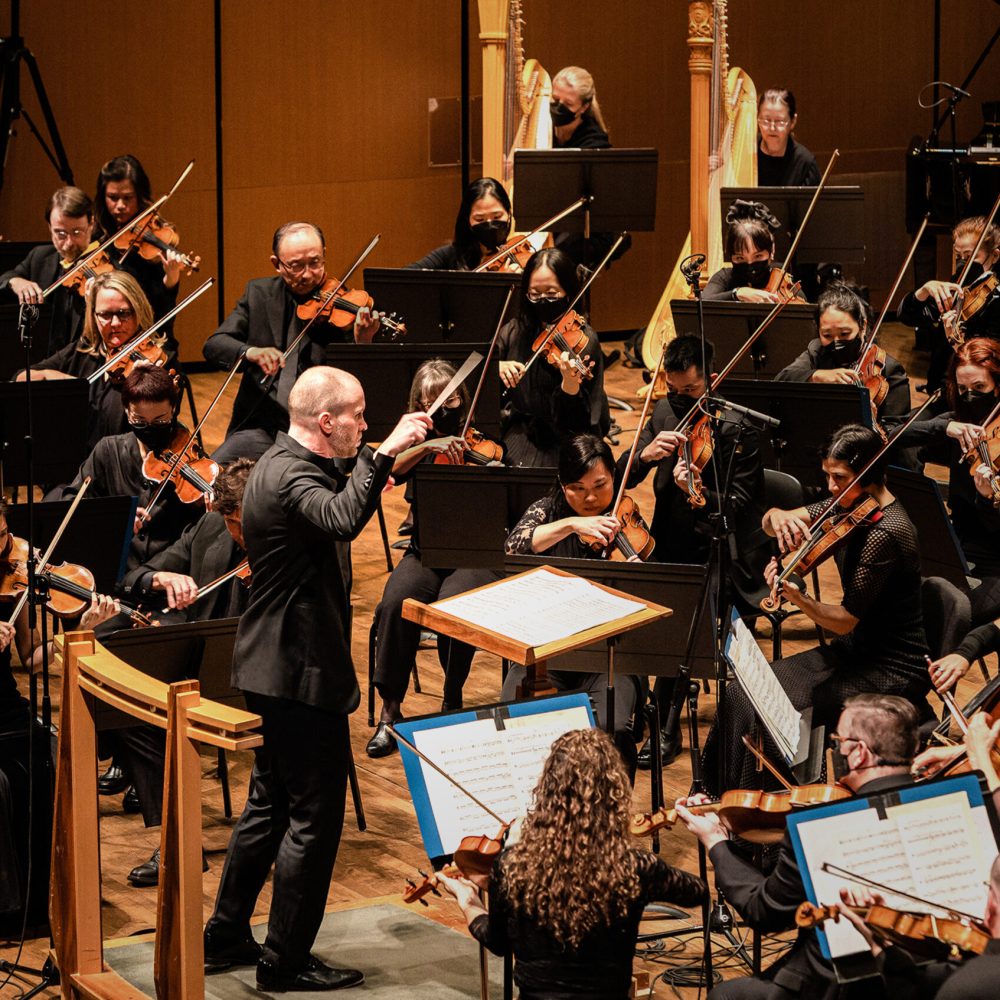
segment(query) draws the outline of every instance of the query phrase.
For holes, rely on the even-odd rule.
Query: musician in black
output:
[[[280,226],[273,235],[271,261],[275,276],[250,280],[231,313],[202,346],[205,358],[229,370],[240,358],[246,359],[225,440],[212,456],[216,461],[227,462],[239,457],[258,458],[273,442],[277,433],[288,427],[287,400],[290,389],[301,372],[324,361],[324,345],[342,334],[329,324],[317,321],[289,358],[283,358],[307,323],[296,315],[297,307],[310,299],[327,278],[325,237],[319,227],[309,222],[294,221]],[[354,342],[370,343],[380,324],[368,308],[359,309],[353,329]],[[271,380],[266,388],[261,384],[266,378]]]
[[[777,295],[766,289],[774,262],[775,245],[774,232],[780,228],[780,223],[763,203],[736,200],[727,215],[727,227],[724,252],[732,267],[723,267],[711,276],[703,292],[704,300],[726,300],[773,304],[778,301]]]
[[[758,119],[759,140],[757,155],[758,186],[816,186],[822,178],[814,156],[805,146],[794,140],[793,133],[798,121],[794,94],[786,88],[771,88],[764,91],[758,101]]]

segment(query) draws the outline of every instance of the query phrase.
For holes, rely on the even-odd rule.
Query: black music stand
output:
[[[798,357],[816,335],[815,307],[808,304],[788,304],[742,358],[731,374],[732,378],[770,380]],[[732,358],[773,308],[770,303],[746,303],[733,301],[702,299],[707,338],[713,342],[716,358]],[[698,304],[695,299],[673,299],[670,306],[677,335],[699,335]]]
[[[137,501],[133,496],[84,497],[65,531],[55,552],[53,562],[57,565],[65,561],[86,566],[94,576],[96,591],[110,595],[125,571]],[[45,550],[71,504],[67,501],[36,501],[34,507],[36,548]],[[26,538],[28,518],[27,504],[17,504],[8,508],[7,521],[13,534]]]
[[[89,384],[81,378],[52,381],[32,381],[33,409],[33,481],[37,484],[52,484],[72,481],[89,452],[87,437],[90,419]],[[3,487],[29,483],[25,451],[23,444],[27,431],[25,398],[27,390],[25,383],[0,383],[0,458]]]
[[[11,295],[9,301],[5,300],[0,306],[0,381],[10,381],[25,365],[25,351],[18,334],[18,320],[20,308],[15,298]],[[33,338],[30,351],[32,364],[36,364],[47,357],[51,327],[54,316],[54,307],[50,298],[39,307],[39,319],[35,326],[46,332],[43,337]]]
[[[762,381],[726,379],[721,392],[727,400],[767,414],[781,421],[779,428],[760,429],[759,435],[763,466],[795,476],[805,486],[823,486],[821,467],[821,449],[834,431],[845,424],[856,423],[872,428],[872,417],[868,389],[852,385],[826,385],[806,382]]]
[[[968,575],[975,576],[975,570],[970,568],[948,515],[940,485],[930,477],[914,471],[890,465],[887,476],[887,485],[890,492],[901,502],[916,530],[922,577],[943,577],[966,593],[970,590]]]
[[[861,186],[824,186],[796,251],[796,262],[814,264],[830,261],[857,264],[865,262],[864,209],[864,194]],[[721,214],[724,244],[728,225],[725,220],[731,206],[737,199],[764,203],[783,225],[775,234],[775,258],[784,261],[793,238],[805,216],[816,190],[813,186],[794,187],[734,187],[721,189]]]
[[[492,339],[510,287],[521,283],[520,274],[505,272],[440,271],[408,268],[365,268],[364,287],[374,300],[378,310],[398,313],[405,321],[407,329],[406,344],[473,343],[488,342]],[[508,319],[516,315],[516,290],[506,314]]]

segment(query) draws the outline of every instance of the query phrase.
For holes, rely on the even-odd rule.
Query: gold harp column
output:
[[[479,0],[480,40],[482,47],[483,69],[483,90],[482,107],[483,129],[483,176],[502,178],[504,174],[504,118],[506,87],[506,58],[508,35],[509,0]]]
[[[690,228],[692,252],[707,252],[709,151],[713,31],[713,5],[705,0],[689,0],[689,26],[688,31],[690,90]]]

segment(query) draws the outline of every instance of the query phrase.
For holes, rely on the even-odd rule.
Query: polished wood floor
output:
[[[331,906],[352,906],[367,901],[398,900],[404,879],[426,864],[399,756],[376,761],[368,758],[363,750],[371,732],[365,722],[364,699],[367,693],[367,641],[372,612],[381,595],[387,572],[377,524],[373,519],[354,546],[354,659],[362,689],[362,707],[352,718],[352,742],[361,783],[368,829],[359,833],[349,809],[329,899]],[[125,877],[132,866],[146,859],[158,843],[158,830],[144,830],[140,817],[123,815],[119,797],[101,800],[101,829],[104,935],[110,940],[149,931],[155,924],[156,890],[131,888]],[[210,915],[233,820],[225,820],[213,754],[203,754],[204,843],[210,866],[204,878],[204,913]],[[407,695],[404,711],[411,716],[438,711],[441,698],[441,672],[430,649],[418,656],[423,693]],[[477,655],[465,693],[466,705],[496,701],[501,683],[498,658],[482,653]],[[662,835],[661,855],[673,863],[696,872],[698,855],[691,837],[677,830]],[[926,358],[911,351],[912,333],[901,327],[890,327],[884,336],[888,348],[915,376],[925,371]],[[608,393],[631,401],[640,383],[640,372],[617,363],[607,374]],[[667,800],[687,792],[691,778],[690,761],[685,753],[664,774]],[[662,953],[635,965],[655,975],[678,961],[698,962],[701,944],[692,936],[686,959]],[[815,644],[815,631],[794,617],[785,626],[786,652],[791,653]],[[229,763],[237,816],[245,797],[250,755],[236,755]],[[446,900],[433,900],[425,915],[451,927],[463,926],[457,908]],[[206,425],[206,444],[210,447],[222,440],[230,409],[224,401]],[[208,404],[221,382],[221,375],[198,375],[193,379],[200,410]],[[405,506],[400,489],[385,496],[385,512],[391,534],[404,518]],[[623,429],[619,449],[627,448],[639,416],[637,411],[616,414]],[[701,698],[698,721],[702,740],[715,713],[712,696]],[[649,808],[649,777],[640,771],[635,788],[635,807]],[[840,593],[834,570],[825,565],[822,576],[823,594],[830,600]],[[36,965],[48,945],[44,939],[27,942],[23,960]],[[258,901],[257,918],[266,918],[270,896],[269,884]],[[637,498],[651,510],[651,491],[647,481]],[[658,982],[655,996],[670,997],[672,987]],[[58,712],[59,678],[53,678],[53,698]],[[11,942],[3,942],[2,956],[12,957]],[[743,974],[729,963],[725,977]],[[683,988],[677,995],[695,997],[694,988]],[[717,959],[726,951],[725,941],[719,938]],[[770,645],[766,632],[760,640],[769,655]],[[18,996],[10,985],[0,996]],[[965,695],[972,691],[975,683],[967,681]]]

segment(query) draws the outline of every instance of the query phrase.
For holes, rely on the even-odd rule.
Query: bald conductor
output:
[[[263,718],[264,746],[256,751],[247,803],[231,837],[214,912],[205,930],[206,969],[257,964],[257,987],[264,990],[327,990],[354,985],[364,980],[361,971],[331,968],[309,954],[324,912],[344,817],[349,751],[348,715],[359,705],[360,696],[350,652],[349,615],[349,545],[371,517],[390,474],[395,454],[423,440],[433,423],[424,413],[405,414],[376,451],[363,447],[365,397],[360,381],[342,370],[318,365],[299,375],[288,400],[290,426],[260,458],[246,485],[242,511],[243,531],[252,574],[250,598],[237,630],[232,683],[245,694],[248,708]],[[262,950],[253,940],[249,927],[255,903],[273,863],[274,877],[267,938]],[[337,470],[335,459],[358,459],[349,480]]]

